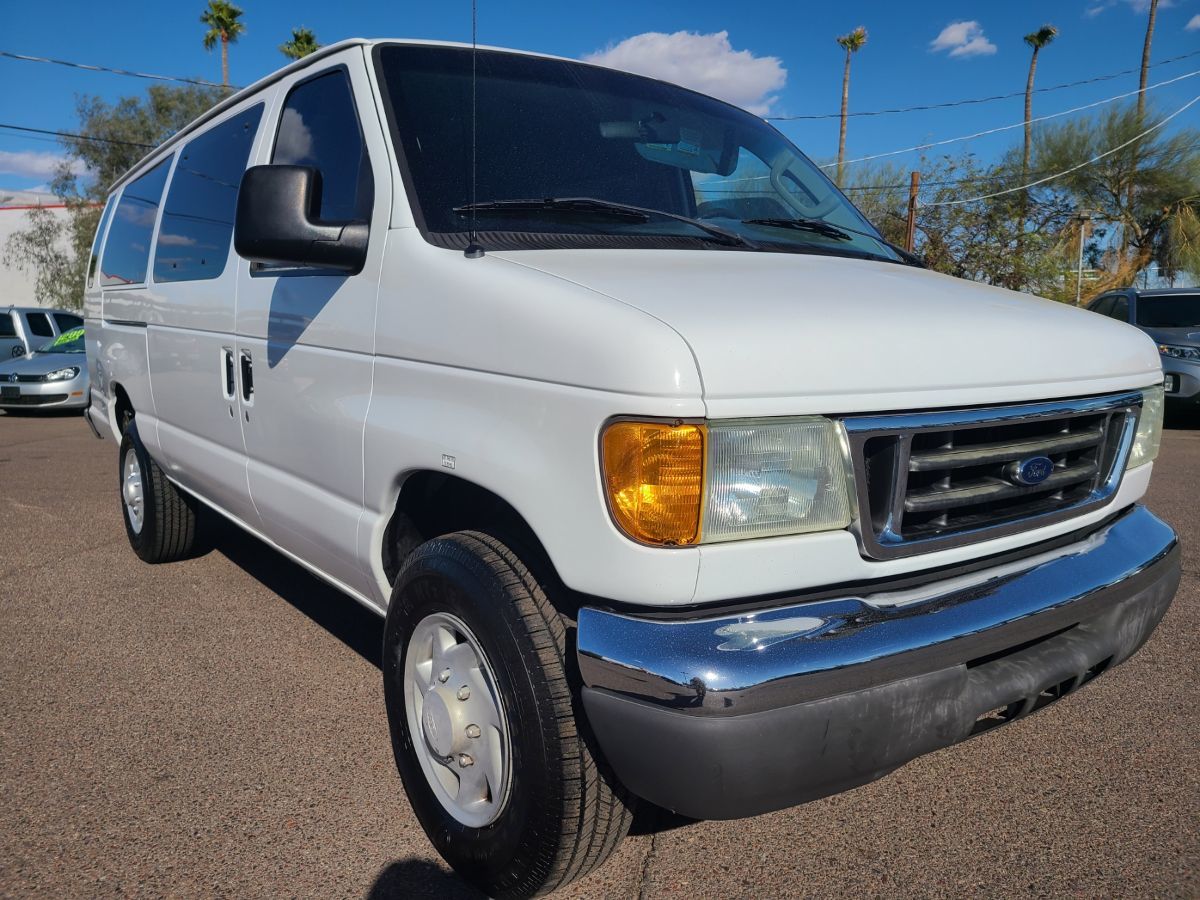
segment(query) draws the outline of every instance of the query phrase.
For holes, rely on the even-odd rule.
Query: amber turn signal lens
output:
[[[619,527],[634,540],[657,545],[690,545],[699,541],[704,475],[705,430],[703,425],[617,421],[607,428],[602,437],[602,467],[611,511]]]

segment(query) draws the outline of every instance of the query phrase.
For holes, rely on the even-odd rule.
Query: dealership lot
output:
[[[213,552],[183,563],[148,568],[127,545],[118,508],[115,446],[94,439],[79,417],[0,417],[0,894],[23,896],[195,895],[405,897],[475,897],[441,865],[409,809],[392,764],[378,665],[381,620],[232,526],[218,529]],[[576,897],[917,895],[1197,895],[1200,891],[1200,510],[1200,421],[1171,422],[1154,476],[1149,505],[1179,531],[1184,543],[1184,578],[1172,610],[1142,653],[1088,688],[1024,721],[921,759],[881,781],[842,795],[748,821],[687,823],[665,815],[644,815],[609,865],[562,893]]]

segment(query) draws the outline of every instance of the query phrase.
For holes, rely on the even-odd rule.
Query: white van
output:
[[[846,789],[1059,699],[1136,652],[1162,617],[1178,585],[1180,558],[1174,533],[1141,505],[1159,445],[1163,380],[1154,343],[1134,328],[1063,305],[931,273],[889,245],[810,161],[759,117],[686,89],[572,60],[430,42],[356,40],[330,46],[230,97],[147,157],[113,187],[96,242],[86,299],[93,423],[117,442],[123,516],[133,549],[149,563],[197,553],[197,517],[219,512],[386,618],[383,676],[395,757],[414,810],[440,853],[488,895],[510,897],[551,890],[600,865],[626,833],[637,797],[693,817],[745,817]]]

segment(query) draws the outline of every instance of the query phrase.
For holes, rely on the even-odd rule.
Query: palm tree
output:
[[[1137,116],[1139,123],[1143,121],[1145,109],[1145,95],[1148,77],[1148,70],[1150,65],[1151,45],[1155,25],[1158,0],[1151,0],[1148,13],[1148,21],[1143,50],[1140,74],[1140,91],[1137,102]]]
[[[298,60],[320,49],[320,45],[317,41],[314,33],[309,29],[302,27],[292,29],[292,36],[290,40],[279,46],[279,51],[292,60]]]
[[[1151,0],[1148,12],[1148,21],[1144,42],[1140,73],[1139,92],[1136,105],[1137,113],[1136,120],[1140,131],[1144,128],[1145,106],[1146,91],[1151,54],[1151,47],[1156,18],[1158,0]],[[1134,204],[1135,179],[1139,148],[1136,140],[1131,146],[1130,150],[1132,162],[1131,171],[1131,177],[1127,190],[1127,201],[1130,206]],[[1123,234],[1122,243],[1124,248],[1126,239]]]
[[[1032,97],[1039,52],[1056,38],[1060,31],[1054,26],[1046,23],[1036,31],[1024,36],[1024,41],[1032,50],[1025,94],[1025,110],[1024,143],[1022,162],[1022,175],[1028,175],[1031,151],[1031,141]]]
[[[229,86],[228,46],[237,40],[239,36],[245,32],[245,27],[239,20],[243,13],[242,9],[225,0],[209,0],[208,6],[203,12],[200,18],[201,23],[209,27],[203,39],[205,49],[211,51],[219,40],[221,47],[222,85]]]
[[[843,182],[850,72],[852,55],[860,50],[866,44],[868,35],[865,27],[859,26],[852,31],[836,38],[837,42],[845,51],[845,58],[843,79],[839,142],[837,165],[837,183],[840,187]]]

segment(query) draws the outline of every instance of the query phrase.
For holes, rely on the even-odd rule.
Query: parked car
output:
[[[76,314],[63,310],[34,307],[10,307],[0,309],[0,364],[5,360],[24,356],[34,348],[66,332],[82,327],[84,319]]]
[[[29,355],[0,363],[0,408],[83,409],[89,405],[89,380],[84,329],[80,327],[62,333],[54,339],[44,343]]]
[[[600,864],[622,840],[639,799],[697,818],[746,817],[843,790],[1058,700],[1130,657],[1157,626],[1177,588],[1181,559],[1173,531],[1141,505],[1159,448],[1163,376],[1155,344],[1136,329],[1072,307],[928,272],[896,252],[811,161],[761,118],[681,87],[577,61],[445,44],[352,40],[327,47],[225,99],[146,157],[112,187],[97,236],[85,299],[94,424],[117,442],[122,515],[135,554],[154,564],[194,553],[197,517],[219,512],[386,618],[382,671],[395,760],[416,814],[442,856],[492,897],[525,896],[567,883]]]
[[[1162,360],[1165,394],[1168,406],[1200,406],[1200,288],[1144,290],[1126,288],[1104,294],[1088,305],[1088,309],[1140,328],[1156,342]]]

